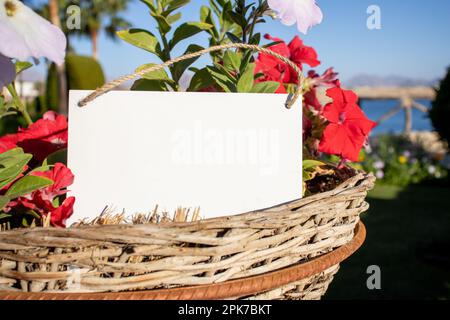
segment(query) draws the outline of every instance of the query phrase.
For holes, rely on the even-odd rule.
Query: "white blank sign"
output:
[[[75,212],[70,222],[75,222],[83,218],[95,218],[107,206],[118,212],[125,210],[126,214],[148,213],[157,205],[171,214],[179,207],[201,209],[201,216],[205,218],[236,214],[269,207],[302,197],[302,177],[302,115],[301,98],[290,111],[284,107],[288,95],[261,94],[142,92],[113,91],[80,108],[78,102],[91,92],[85,91],[71,91],[69,117],[69,166],[76,176],[70,194],[76,197]]]

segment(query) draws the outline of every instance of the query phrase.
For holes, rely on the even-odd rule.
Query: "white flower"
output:
[[[268,3],[271,9],[277,13],[277,17],[281,19],[282,23],[286,25],[291,26],[297,23],[298,29],[302,33],[306,34],[309,29],[313,26],[321,23],[323,19],[323,15],[321,10],[316,4],[316,0],[268,0]]]
[[[7,57],[23,61],[31,57],[37,59],[44,57],[58,64],[62,64],[64,60],[67,41],[65,36],[61,30],[37,14],[31,9],[18,0],[0,0],[0,53]]]

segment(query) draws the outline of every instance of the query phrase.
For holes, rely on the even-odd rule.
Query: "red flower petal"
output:
[[[67,147],[68,135],[68,125],[67,118],[52,112],[47,112],[44,116],[44,118],[39,120],[25,129],[20,129],[18,133],[4,136],[0,139],[0,143],[12,143],[24,149],[25,152],[30,153],[39,161],[43,161],[50,154]]]
[[[61,206],[51,212],[51,222],[53,226],[58,227],[65,228],[67,220],[72,216],[73,212],[73,207],[75,202],[75,198],[74,197],[70,197],[65,200]]]
[[[326,105],[322,114],[330,123],[324,131],[319,147],[320,152],[337,155],[341,157],[355,162],[359,161],[359,154],[361,149],[366,141],[371,130],[376,126],[375,122],[369,120],[357,104],[358,96],[354,93],[337,87],[327,90],[327,95],[333,99],[333,102]]]
[[[43,199],[51,202],[54,198],[63,194],[67,193],[66,188],[72,184],[74,180],[74,176],[70,169],[69,169],[64,165],[60,163],[57,163],[52,170],[44,172],[34,172],[33,175],[38,176],[45,177],[55,182],[50,186],[41,191],[41,195]]]

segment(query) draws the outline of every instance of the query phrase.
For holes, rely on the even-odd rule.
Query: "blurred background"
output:
[[[361,165],[364,170],[373,172],[378,178],[378,185],[368,198],[372,208],[363,218],[368,230],[367,242],[358,253],[344,264],[325,299],[450,299],[450,182],[448,175],[450,160],[448,148],[450,121],[450,78],[446,70],[450,65],[450,43],[447,38],[450,28],[450,2],[446,0],[413,0],[403,1],[381,0],[317,0],[324,13],[324,22],[305,35],[300,35],[306,44],[316,49],[323,64],[317,69],[320,73],[333,66],[345,87],[355,90],[360,96],[360,104],[370,119],[380,122],[372,135],[370,145],[361,156]],[[81,30],[68,30],[65,22],[72,1],[51,1],[30,0],[25,2],[55,23],[62,25],[69,39],[69,53],[63,70],[42,61],[39,66],[23,73],[17,81],[18,92],[29,105],[34,117],[38,117],[48,109],[64,111],[64,99],[58,89],[58,75],[63,75],[69,89],[94,89],[107,81],[132,72],[140,65],[160,62],[146,51],[138,49],[117,38],[116,31],[132,27],[154,30],[157,26],[142,1],[134,0],[81,1]],[[278,22],[269,20],[260,31],[289,41],[299,33],[296,28],[283,26]],[[366,283],[368,266],[378,266],[381,271],[381,290],[369,290]],[[194,0],[183,12],[183,21],[196,21],[199,17],[200,8],[207,0]],[[8,119],[1,124],[0,136],[17,128],[16,120]],[[196,43],[208,47],[208,34],[197,35]],[[197,60],[196,65],[208,63],[208,56]],[[175,49],[180,56],[184,51],[184,46]]]

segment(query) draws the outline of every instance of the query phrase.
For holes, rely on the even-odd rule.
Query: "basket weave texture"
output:
[[[264,274],[313,259],[351,242],[361,213],[369,209],[365,199],[368,191],[374,186],[375,177],[360,172],[333,190],[266,209],[244,214],[189,223],[176,223],[135,225],[86,226],[67,229],[41,228],[0,232],[0,291],[6,292],[77,293],[119,292],[215,284]],[[338,264],[329,269],[279,288],[246,297],[247,299],[280,298],[305,299],[317,299],[322,296],[338,269]]]

